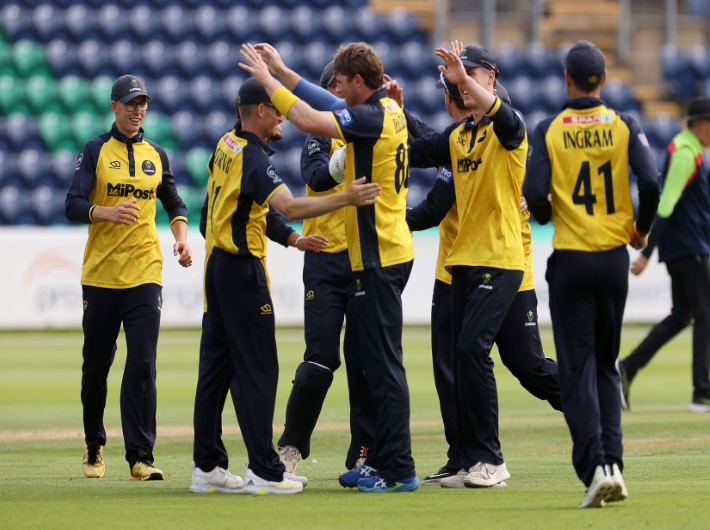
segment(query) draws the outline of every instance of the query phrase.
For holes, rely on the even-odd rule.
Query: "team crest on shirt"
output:
[[[156,168],[154,164],[149,160],[145,160],[142,164],[142,169],[145,175],[154,175],[156,172]]]
[[[484,273],[481,278],[481,282],[482,282],[478,287],[482,289],[492,290],[494,288],[493,287],[490,283],[492,278],[490,273]]]
[[[367,293],[363,290],[363,287],[360,279],[358,277],[355,282],[355,292],[354,296],[363,296]]]
[[[320,145],[316,140],[312,140],[308,142],[307,147],[307,151],[309,155],[320,151]]]
[[[282,180],[278,175],[274,167],[270,165],[267,169],[266,173],[268,177],[272,180],[274,184],[278,184],[278,183],[282,182]]]
[[[536,322],[534,321],[535,315],[533,311],[529,310],[527,314],[527,322],[525,322],[525,326],[528,327],[532,326],[532,327],[536,326]]]

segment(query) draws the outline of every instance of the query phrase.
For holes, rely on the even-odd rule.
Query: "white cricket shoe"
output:
[[[298,462],[301,461],[302,457],[299,449],[294,446],[287,445],[279,448],[279,458],[285,467],[287,472],[291,474],[295,474]]]
[[[610,497],[615,488],[611,478],[606,472],[605,467],[599,464],[596,468],[591,484],[585,491],[584,497],[579,506],[581,508],[590,508],[603,507],[605,504],[605,499]]]
[[[615,463],[610,466],[606,465],[605,469],[606,473],[611,479],[613,486],[612,490],[605,499],[606,502],[613,502],[622,501],[628,498],[628,491],[618,465]]]
[[[244,483],[241,477],[233,475],[227,470],[217,466],[209,472],[204,471],[198,467],[193,467],[192,482],[189,491],[195,493],[244,493]]]
[[[483,462],[479,462],[468,470],[468,472],[464,478],[464,485],[470,488],[493,487],[504,487],[508,484],[500,485],[511,476],[507,469],[505,463],[498,465]]]
[[[279,482],[267,480],[257,476],[246,464],[244,470],[244,492],[258,495],[265,494],[291,494],[300,493],[303,489],[303,484],[285,478]]]
[[[308,478],[304,476],[295,475],[294,473],[290,473],[287,471],[285,471],[283,477],[285,480],[289,480],[293,482],[297,482],[302,484],[304,489],[308,484]]]
[[[442,478],[439,483],[440,487],[445,488],[465,488],[464,479],[468,472],[466,469],[462,469],[457,472],[457,474]]]

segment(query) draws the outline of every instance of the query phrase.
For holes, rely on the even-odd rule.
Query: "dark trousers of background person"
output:
[[[572,461],[578,477],[587,486],[591,483],[596,466],[615,462],[623,472],[620,388],[620,377],[614,365],[618,356],[623,318],[628,288],[629,254],[624,246],[605,252],[588,252],[565,250],[555,250],[548,261],[546,276],[549,286],[551,318],[559,368],[563,410],[573,441]]]
[[[665,265],[671,278],[672,300],[671,314],[657,324],[631,354],[622,361],[629,378],[633,379],[638,371],[649,363],[658,350],[692,322],[693,326],[693,334],[692,345],[693,349],[692,362],[693,399],[710,398],[710,267],[707,254],[686,257],[669,262]]]
[[[522,387],[535,397],[548,401],[553,408],[562,411],[560,395],[559,370],[557,363],[545,357],[539,332],[537,308],[538,304],[535,290],[518,291],[502,323],[495,340],[501,360],[508,369],[519,381]]]
[[[348,327],[354,324],[353,332],[358,343],[355,349],[361,357],[368,386],[377,410],[374,439],[368,455],[367,464],[379,471],[380,476],[386,480],[399,480],[415,476],[415,467],[411,452],[409,391],[403,362],[402,339],[403,313],[401,296],[411,272],[413,260],[406,263],[354,272],[350,295],[350,310]]]
[[[203,327],[200,348],[199,374],[195,398],[193,456],[196,466],[207,472],[218,466],[227,468],[226,456],[221,439],[221,416],[226,394],[225,388],[229,387],[241,433],[247,450],[250,469],[261,478],[277,482],[283,479],[284,468],[273,445],[273,422],[278,376],[278,363],[275,336],[275,318],[264,265],[259,259],[231,254],[215,248],[207,261],[205,276],[205,290],[207,309],[203,316]]]
[[[501,325],[518,290],[523,277],[523,271],[509,270],[487,267],[453,266],[452,271],[452,302],[453,334],[457,338],[456,357],[456,381],[459,417],[459,435],[460,447],[464,460],[463,467],[467,469],[479,462],[500,465],[503,461],[498,434],[498,408],[497,389],[490,352]]]
[[[333,373],[341,366],[340,351],[341,330],[348,311],[349,291],[352,280],[352,272],[347,250],[339,253],[316,253],[306,252],[304,256],[303,281],[305,294],[304,309],[304,322],[306,349],[303,362],[297,369],[286,409],[285,429],[278,442],[278,447],[296,446],[304,459],[309,456],[311,437],[333,378]],[[343,347],[349,391],[351,440],[345,463],[348,469],[353,468],[360,455],[361,451],[372,444],[376,414],[375,407],[369,392],[360,357],[355,349],[357,343],[353,338],[354,326],[346,326],[343,342]]]
[[[122,322],[126,340],[126,360],[120,394],[121,420],[127,460],[132,466],[136,461],[146,459],[152,462],[156,433],[156,359],[162,300],[162,287],[151,283],[125,289],[112,289],[82,285],[84,308],[82,324],[84,336],[81,393],[85,442],[106,445],[106,433],[103,421],[107,395],[107,378],[117,350],[116,342]]]

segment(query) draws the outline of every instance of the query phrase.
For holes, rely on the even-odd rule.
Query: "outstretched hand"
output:
[[[350,204],[356,206],[362,206],[374,204],[381,193],[381,187],[379,183],[367,183],[366,177],[361,177],[353,182],[345,191],[348,197]]]
[[[241,46],[240,54],[246,61],[246,63],[239,61],[238,66],[249,73],[256,81],[263,85],[265,85],[272,77],[268,66],[258,49],[253,45],[249,43],[246,43]]]
[[[437,67],[452,84],[458,85],[464,82],[467,76],[464,66],[459,57],[460,53],[463,48],[463,44],[459,41],[452,41],[450,50],[438,46],[435,50],[435,54],[443,60],[445,64]]]
[[[277,50],[271,45],[267,43],[259,43],[253,46],[260,54],[262,58],[267,65],[269,69],[274,75],[279,76],[286,68],[286,66]]]

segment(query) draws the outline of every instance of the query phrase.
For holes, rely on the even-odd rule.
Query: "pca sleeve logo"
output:
[[[274,184],[282,183],[282,179],[278,176],[275,169],[272,165],[267,168],[267,176],[272,180]]]

